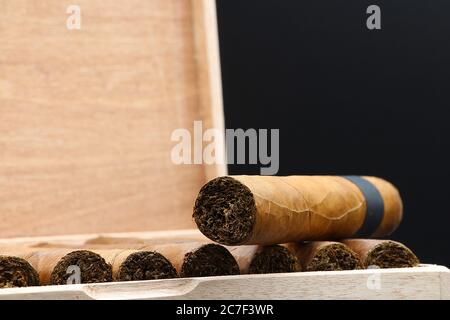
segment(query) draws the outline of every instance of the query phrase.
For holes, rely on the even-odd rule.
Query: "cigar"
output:
[[[92,251],[100,255],[106,262],[112,266],[112,275],[114,281],[137,281],[163,279],[176,278],[178,275],[174,267],[164,256],[157,252],[153,251],[125,250],[97,250],[93,249]]]
[[[0,256],[0,288],[28,287],[29,286],[39,286],[39,276],[36,270],[25,260],[21,258],[12,256]]]
[[[9,248],[9,254],[20,257],[25,260],[38,272],[41,285],[60,285],[69,284],[75,282],[70,282],[77,270],[79,270],[79,279],[80,283],[89,283],[112,282],[112,270],[110,265],[99,255],[91,251],[85,250],[59,249],[54,249],[24,248],[22,247],[17,249]],[[2,252],[6,251],[2,247]]]
[[[298,260],[301,264],[303,271],[331,271],[350,270],[361,269],[362,267],[361,263],[357,254],[345,245],[337,242],[321,241],[314,241],[316,242],[296,243],[292,243],[284,245],[296,254]]]
[[[189,242],[187,243],[163,244],[144,246],[141,250],[152,250],[160,253],[166,257],[173,265],[178,272],[180,277],[204,277],[213,276],[236,275],[240,273],[238,264],[232,254],[224,247],[220,245],[211,243],[196,243]]]
[[[270,245],[282,243],[299,242],[306,240],[335,240],[357,236],[364,237],[376,237],[390,235],[398,226],[402,217],[402,203],[399,193],[395,187],[387,181],[373,177],[302,176],[277,177],[271,176],[236,176],[216,178],[202,187],[195,202],[193,217],[200,231],[208,238],[219,243],[232,246],[239,245]]]
[[[235,258],[239,266],[241,274],[258,274],[281,273],[288,273],[301,271],[301,266],[299,263],[295,254],[285,247],[280,245],[262,246],[258,246],[237,246],[228,248],[231,253]]]
[[[341,241],[358,254],[364,267],[366,268],[375,266],[381,268],[401,268],[418,266],[420,262],[416,255],[411,250],[401,243],[389,240],[377,240],[355,239]]]

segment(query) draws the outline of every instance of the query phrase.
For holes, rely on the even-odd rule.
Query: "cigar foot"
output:
[[[80,269],[80,275],[81,283],[89,283],[112,282],[112,270],[111,265],[107,264],[105,260],[99,255],[90,251],[82,250],[74,251],[64,256],[57,264],[53,270],[51,276],[51,284],[56,285],[60,285],[67,284],[68,279],[72,274],[68,271],[70,266],[78,266]]]
[[[194,251],[186,253],[180,274],[181,277],[202,277],[211,276],[234,275],[240,274],[239,267],[235,259],[227,249],[222,246],[215,244],[207,244]]]
[[[277,244],[272,246],[268,246],[263,248],[260,252],[256,253],[250,265],[249,269],[249,273],[255,274],[278,273],[282,273],[295,272],[300,271],[301,268],[295,255],[286,248]]]
[[[20,287],[35,286],[39,286],[39,276],[35,269],[25,260],[17,257],[4,256],[0,256],[0,288],[9,288]]]
[[[118,281],[134,281],[149,280],[175,278],[178,277],[177,272],[173,265],[162,255],[156,252],[148,251],[141,251],[129,255],[119,268],[117,278]]]
[[[252,193],[249,188],[235,179],[230,177],[219,177],[205,184],[200,191],[195,203],[193,217],[200,231],[211,240],[228,245],[236,245],[244,242],[247,237],[249,237],[253,227],[256,215],[256,204]]]
[[[416,266],[420,264],[419,260],[412,251],[405,246],[399,243],[391,241],[385,241],[375,246],[368,254],[364,262],[367,267],[373,266],[377,266],[380,268],[399,268],[412,267]]]
[[[361,269],[361,264],[359,258],[355,253],[344,245],[339,243],[332,243],[334,244],[327,245],[317,250],[311,260],[306,267],[306,271],[331,271],[350,270]]]

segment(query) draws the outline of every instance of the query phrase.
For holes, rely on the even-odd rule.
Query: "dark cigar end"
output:
[[[35,286],[39,286],[39,276],[37,272],[26,260],[16,257],[4,256],[0,256],[0,288],[11,288],[20,287]]]
[[[252,261],[249,268],[249,273],[256,274],[277,273],[281,273],[296,272],[302,270],[295,255],[286,248],[282,246],[278,245],[264,247],[262,250],[255,254],[255,256]]]
[[[112,268],[101,256],[93,252],[85,250],[80,250],[69,253],[58,262],[51,275],[51,283],[55,285],[60,285],[67,284],[67,280],[72,275],[66,271],[71,266],[77,266],[80,268],[81,274],[80,272],[81,283],[91,283],[112,282]]]
[[[166,279],[179,277],[178,276],[177,272],[173,265],[162,255],[156,252],[148,251],[142,251],[131,254],[127,257],[118,270],[117,281],[140,281],[145,280]]]
[[[375,246],[368,254],[364,262],[366,267],[375,266],[382,268],[399,268],[414,267],[419,265],[420,261],[412,251],[405,246],[399,243],[392,241],[385,241]]]
[[[181,277],[204,277],[211,276],[234,275],[240,274],[239,267],[235,259],[225,247],[215,244],[208,244],[202,246],[196,250],[186,254],[183,263],[180,274]]]
[[[219,177],[207,183],[201,189],[195,203],[193,217],[200,231],[210,239],[216,242],[227,245],[237,245],[243,243],[251,234],[256,215],[256,204],[252,192],[248,187],[231,177]]]
[[[361,269],[361,263],[357,254],[350,249],[346,246],[342,244],[336,243],[332,243],[334,244],[327,245],[319,249],[314,255],[309,263],[306,267],[306,271],[331,271],[350,270]]]

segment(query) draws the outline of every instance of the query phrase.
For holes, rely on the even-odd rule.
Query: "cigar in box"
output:
[[[238,263],[241,274],[259,274],[282,273],[296,272],[301,271],[301,267],[295,254],[293,253],[285,247],[280,245],[261,246],[254,245],[242,246],[227,247]]]
[[[385,268],[397,268],[414,267],[418,266],[420,262],[416,255],[407,247],[401,243],[389,240],[356,239],[342,240],[342,242],[358,254],[361,260],[362,265],[366,268],[372,267]]]
[[[21,258],[12,256],[6,256],[0,255],[0,288],[11,288],[18,287],[39,286],[39,276],[36,270],[25,260]]]
[[[379,178],[350,176],[346,177],[334,176],[290,176],[286,177],[264,176],[229,176],[214,179],[202,187],[195,202],[193,217],[200,231],[211,240],[226,245],[268,245],[315,240],[319,241],[338,240],[343,238],[360,237],[365,238],[387,236],[397,228],[402,218],[402,201],[396,188],[390,183]]]
[[[174,244],[166,244],[146,245],[140,249],[149,250],[153,250],[162,254],[172,263],[178,272],[180,277],[205,277],[212,276],[235,275],[240,274],[239,267],[235,259],[225,247],[214,243],[179,242]]]
[[[344,244],[338,242],[324,241],[312,241],[314,242],[294,243],[284,244],[288,249],[295,254],[300,264],[303,271],[331,271],[352,270],[361,269],[362,265],[357,254]]]

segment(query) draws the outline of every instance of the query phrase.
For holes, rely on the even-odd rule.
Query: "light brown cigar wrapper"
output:
[[[294,253],[284,246],[279,245],[265,246],[250,245],[248,246],[241,246],[227,247],[228,249],[235,258],[239,266],[241,274],[282,273],[293,272],[297,272],[301,271],[301,267]]]
[[[363,268],[358,255],[344,244],[338,242],[324,241],[313,241],[315,242],[295,243],[284,244],[285,247],[295,254],[298,260],[301,265],[302,271],[319,271],[350,270]],[[346,261],[344,261],[342,256],[337,257],[335,254],[338,249],[341,254],[344,253]],[[316,260],[320,258],[325,258],[323,262]],[[327,255],[327,250],[331,251],[332,255]]]
[[[239,266],[240,272],[242,274],[247,274],[251,273],[250,270],[250,266],[252,262],[256,255],[262,251],[263,247],[264,246],[236,246],[234,247],[227,247],[227,248],[234,257],[236,260]]]
[[[52,274],[56,266],[61,262],[63,258],[72,253],[80,251],[79,250],[60,248],[53,249],[47,248],[38,248],[16,247],[9,246],[0,248],[0,254],[12,255],[26,260],[39,274],[40,285],[48,285],[53,284],[51,280]],[[112,276],[108,277],[108,281],[112,281]]]
[[[282,243],[299,242],[307,240],[332,240],[352,237],[362,226],[366,216],[366,201],[363,194],[357,185],[343,177],[335,176],[289,176],[285,177],[263,176],[233,176],[218,178],[213,180],[203,187],[198,196],[194,210],[194,218],[201,232],[209,238],[222,244],[231,245],[255,244],[264,245]],[[207,225],[202,225],[201,214],[208,215],[212,211],[210,207],[204,206],[208,187],[216,180],[230,178],[241,183],[251,192],[256,208],[253,213],[250,229],[241,236],[236,236],[226,228],[232,229],[236,221],[243,214],[235,210],[246,210],[232,203],[222,212],[222,219],[225,214],[226,225],[222,224],[214,230],[211,229],[212,222]],[[377,237],[389,235],[398,227],[402,218],[403,205],[398,190],[390,183],[379,178],[371,177],[362,177],[370,182],[378,189],[384,201],[384,218],[372,237]],[[222,195],[226,196],[227,190],[223,190],[210,199]],[[202,221],[218,221],[215,217]]]
[[[389,240],[358,239],[357,239],[348,239],[340,241],[357,253],[360,258],[362,265],[366,268],[376,266],[382,268],[397,268],[418,266],[420,262],[416,255],[407,247],[403,244],[395,241]],[[376,259],[381,259],[378,264]],[[380,246],[385,246],[384,248],[380,248]]]

